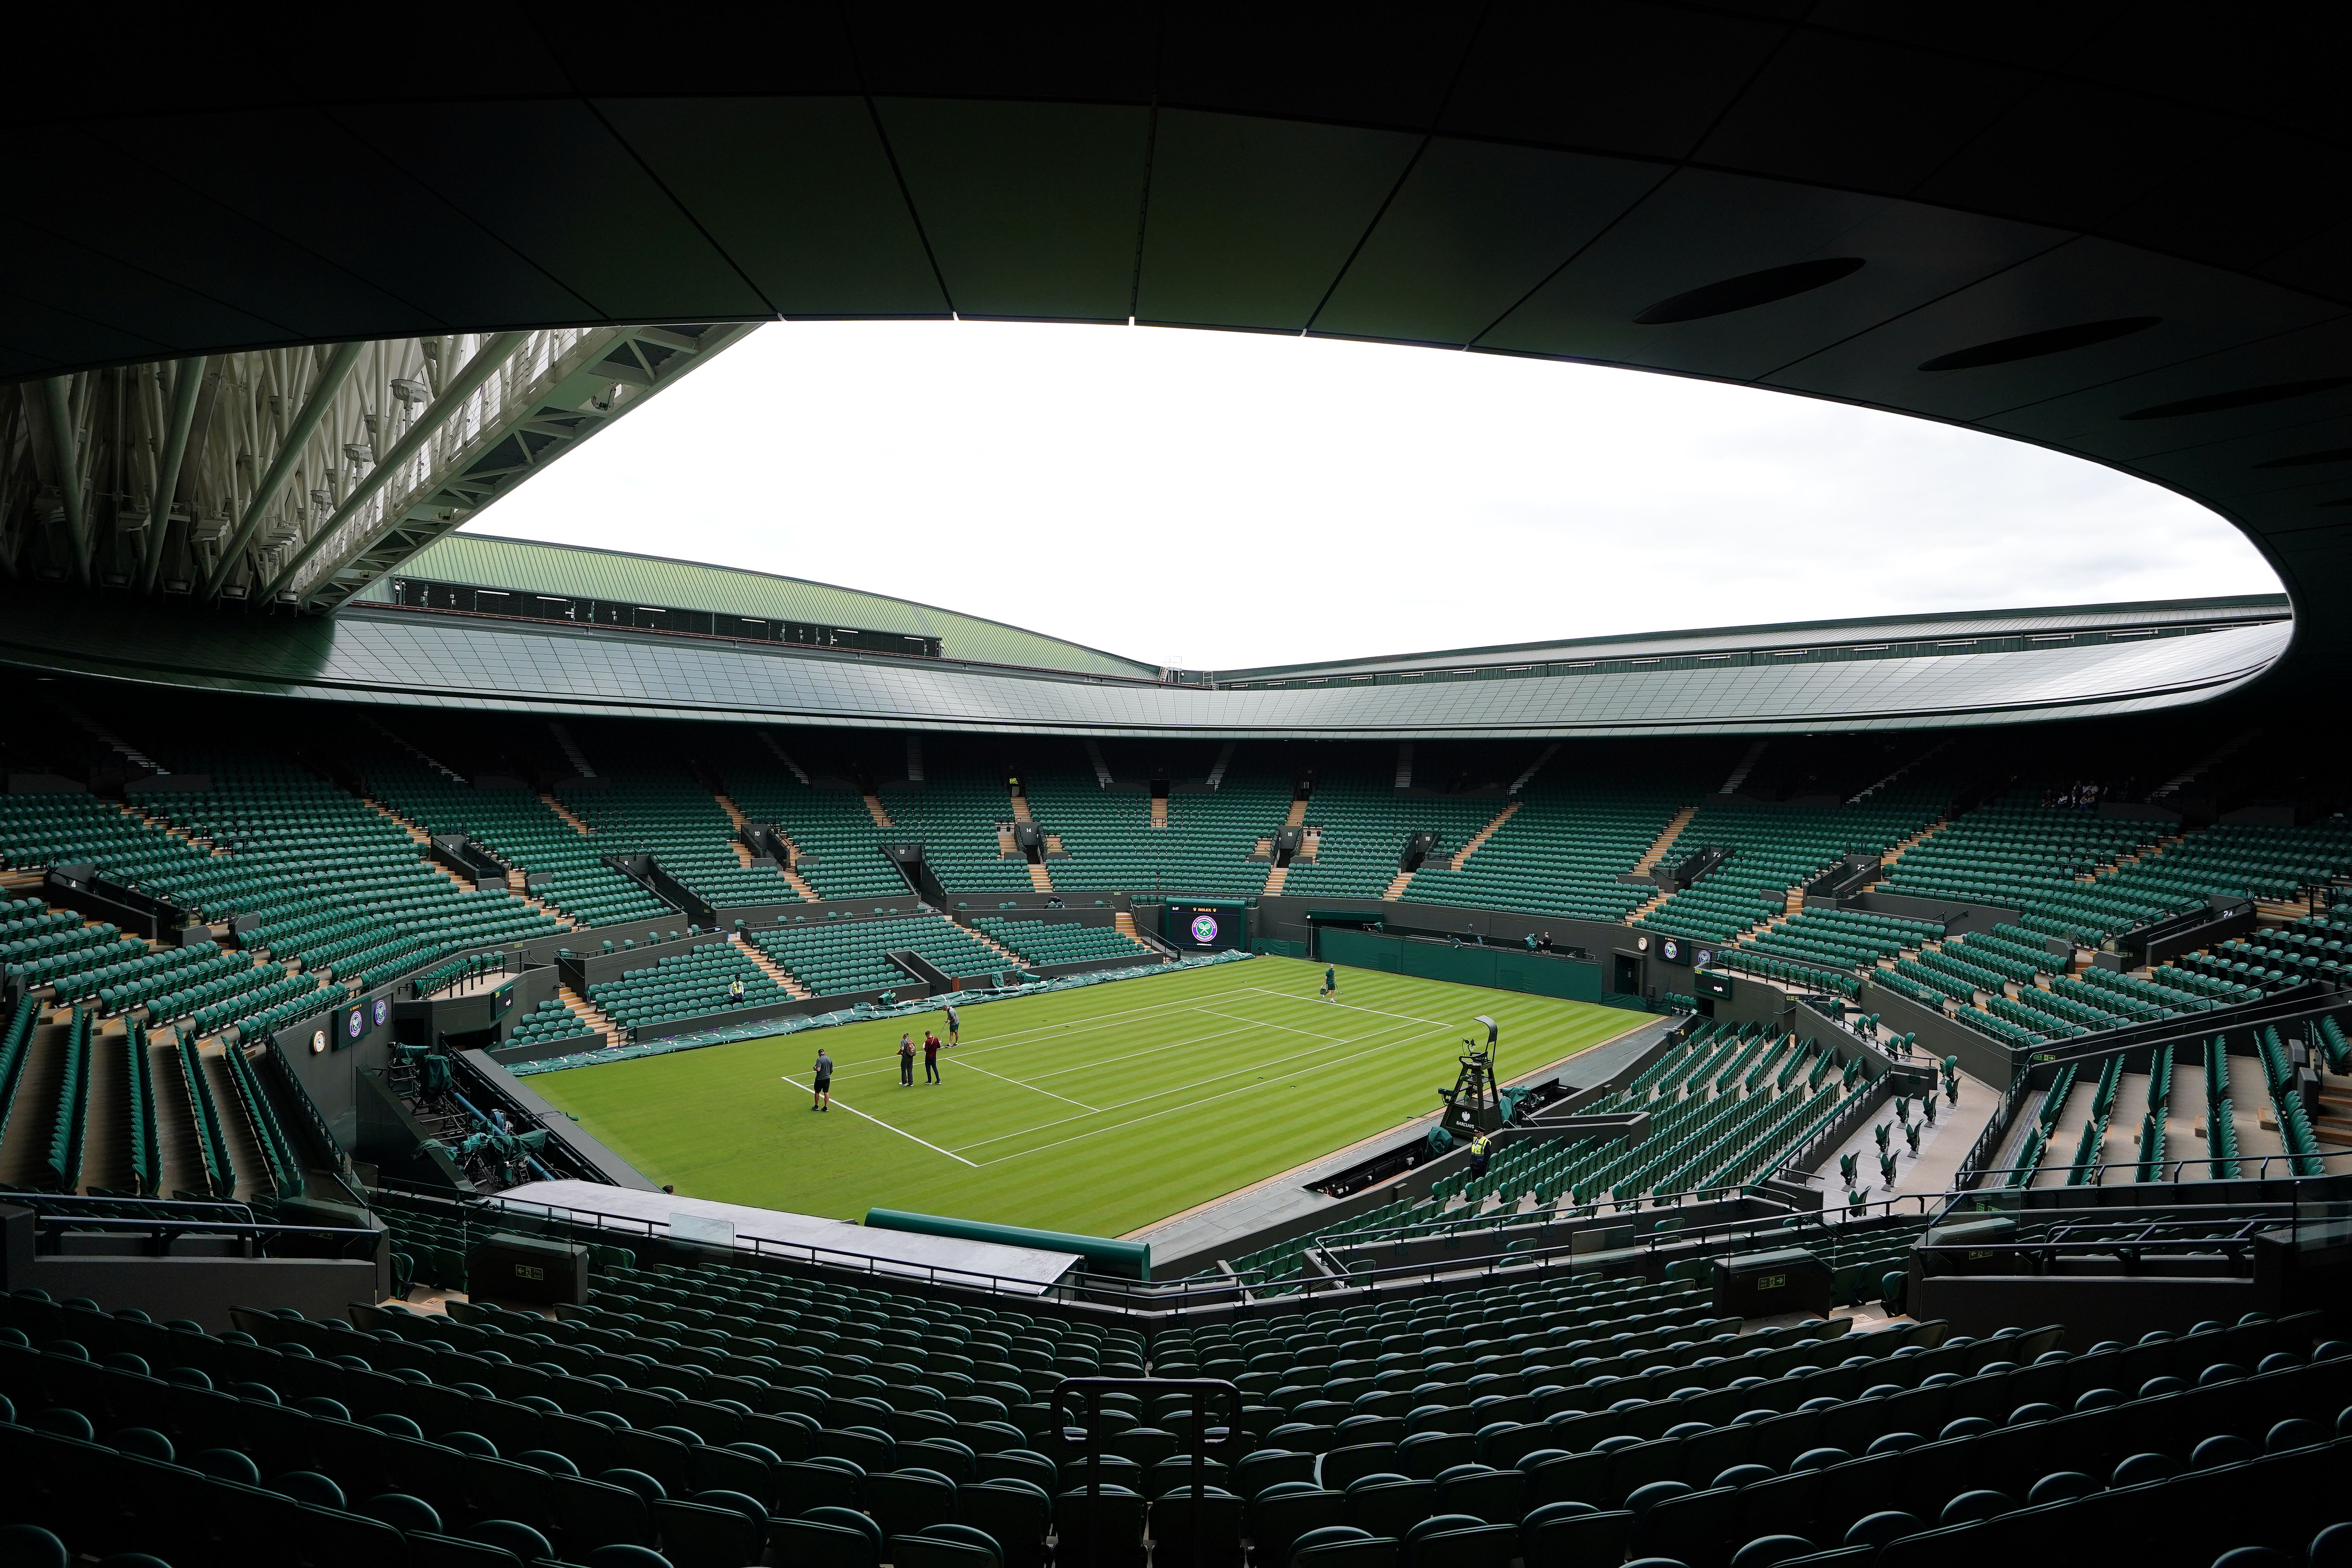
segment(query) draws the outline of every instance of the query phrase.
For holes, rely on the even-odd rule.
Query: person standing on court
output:
[[[902,1086],[913,1086],[913,1075],[914,1048],[909,1033],[903,1033],[898,1047],[898,1055]]]
[[[948,1032],[947,1046],[951,1048],[960,1043],[960,1020],[957,1009],[950,1004],[944,1009],[944,1017]]]
[[[1336,966],[1327,964],[1321,985],[1321,999],[1326,1002],[1335,1002],[1337,986]]]
[[[829,1110],[830,1086],[835,1066],[833,1059],[821,1045],[813,1069],[814,1098],[812,1109],[817,1110]]]
[[[938,1058],[940,1043],[936,1035],[927,1030],[924,1045],[924,1056],[927,1084],[936,1084],[941,1081],[938,1065]]]

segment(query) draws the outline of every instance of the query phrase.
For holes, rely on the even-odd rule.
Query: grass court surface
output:
[[[1338,1005],[1318,1001],[1321,965],[1265,956],[1242,963],[961,1008],[962,1045],[940,1054],[942,1084],[925,1085],[919,1051],[924,1028],[945,1032],[943,1014],[856,1025],[537,1075],[530,1085],[654,1180],[696,1197],[847,1218],[878,1205],[1107,1236],[1129,1232],[1433,1110],[1478,1013],[1500,1021],[1502,1071],[1515,1079],[1641,1026],[1645,1017],[1621,1009],[1342,968]],[[809,1069],[821,1043],[837,1062],[831,1112],[810,1110]],[[897,1039],[910,1026],[919,1048],[914,1088],[899,1086]]]

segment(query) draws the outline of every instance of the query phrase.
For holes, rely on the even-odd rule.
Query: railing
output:
[[[2271,1179],[2271,1168],[2274,1163],[2287,1167],[2278,1178],[2315,1179],[2294,1170],[2294,1161],[2352,1161],[2352,1149],[2328,1152],[2236,1156],[2233,1162],[2241,1170],[2237,1177],[2225,1176],[2211,1169],[2225,1162],[2215,1156],[2167,1158],[2157,1167],[2172,1173],[2154,1181],[2141,1182],[2137,1174],[2146,1164],[2138,1160],[2105,1163],[2085,1167],[2089,1179],[2080,1183],[2066,1181],[2062,1186],[2101,1186],[2106,1171],[2124,1171],[2135,1173],[2126,1184],[2150,1187],[2207,1180],[2215,1181]],[[1979,1177],[2008,1176],[2026,1172],[2047,1173],[2064,1167],[2033,1166],[1981,1167],[1969,1173]],[[2203,1168],[2207,1174],[2191,1178],[2183,1173]],[[2336,1172],[2352,1171],[2352,1163],[2336,1166]]]
[[[1990,1119],[1955,1173],[1953,1184],[1956,1192],[1972,1188],[1981,1175],[1992,1173],[1986,1163],[1998,1151],[2015,1123],[2016,1115],[2027,1094],[2032,1091],[2032,1073],[2019,1073],[2005,1090],[2002,1106],[1993,1118]]]
[[[387,1233],[373,1229],[296,1226],[205,1218],[152,1218],[40,1213],[36,1222],[38,1232],[47,1234],[69,1228],[77,1232],[98,1230],[119,1235],[144,1235],[153,1243],[156,1256],[167,1255],[173,1240],[181,1237],[236,1237],[245,1241],[244,1255],[255,1258],[320,1258],[373,1262]]]

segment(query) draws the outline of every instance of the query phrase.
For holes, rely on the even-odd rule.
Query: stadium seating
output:
[[[562,1000],[550,997],[517,1022],[504,1043],[509,1046],[534,1045],[551,1041],[593,1036],[595,1032],[586,1020]]]
[[[782,828],[800,853],[795,870],[822,899],[900,898],[908,892],[905,878],[881,855],[881,844],[913,836],[877,825],[860,793],[838,783],[814,786],[801,784],[775,759],[749,758],[730,763],[725,780],[729,796],[750,821],[771,823]],[[999,885],[1016,888],[1028,884],[1024,871]]]
[[[634,881],[602,864],[602,856],[614,850],[597,837],[581,834],[530,791],[518,787],[482,788],[467,785],[406,757],[386,756],[367,763],[367,784],[377,801],[432,835],[463,833],[484,845],[513,869],[551,877],[535,895],[583,927],[667,917],[672,911]]]
[[[684,952],[669,954],[643,968],[625,972],[620,978],[593,984],[588,990],[589,1000],[625,1029],[633,1032],[648,1025],[751,1007],[784,1000],[786,993],[751,959],[726,939],[717,938]],[[743,987],[739,995],[733,988],[738,982]]]
[[[1519,794],[1519,807],[1457,872],[1441,859],[1416,872],[1406,896],[1416,901],[1463,907],[1481,907],[1587,920],[1618,921],[1654,895],[1654,888],[1623,881],[1699,787],[1687,781],[1623,784],[1538,779]]]
[[[1940,814],[1948,791],[1937,784],[1912,782],[1881,792],[1864,804],[1834,808],[1769,807],[1712,803],[1701,805],[1677,839],[1676,852],[1706,848],[1728,849],[1728,858],[1686,889],[1674,893],[1633,922],[1689,937],[1727,941],[1787,912],[1790,891],[1853,853],[1881,854],[1931,824]]]
[[[953,977],[1001,973],[1012,966],[1004,955],[943,916],[871,918],[833,922],[803,920],[786,926],[747,932],[752,943],[812,993],[820,995],[907,988],[920,984],[885,955],[893,951],[912,951]]]
[[[800,895],[773,868],[745,866],[734,838],[734,826],[712,794],[684,769],[644,764],[611,771],[596,778],[570,781],[557,792],[566,807],[590,828],[606,854],[650,854],[664,871],[714,906],[742,906],[800,902]]]
[[[1150,826],[1151,796],[1138,788],[1099,788],[1093,781],[1066,773],[1024,777],[1033,817],[1044,830],[1058,837],[1066,853],[1048,866],[1056,889],[1161,891],[1173,895],[1245,896],[1262,892],[1271,866],[1248,858],[1260,840],[1270,840],[1285,823],[1295,792],[1289,777],[1235,770],[1226,773],[1217,790],[1178,785],[1168,797],[1167,827]]]
[[[1158,961],[1158,952],[1110,926],[1087,926],[1076,923],[979,916],[971,922],[976,929],[1027,963],[1045,964],[1103,960],[1127,960],[1139,963]]]
[[[1318,775],[1305,815],[1305,826],[1316,832],[1316,856],[1293,858],[1282,890],[1292,895],[1380,897],[1398,874],[1400,855],[1411,835],[1421,830],[1436,834],[1440,858],[1457,851],[1510,803],[1503,798],[1450,796],[1398,791],[1391,779]]]

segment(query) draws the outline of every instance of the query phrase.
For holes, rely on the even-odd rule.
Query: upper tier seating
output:
[[[1151,827],[1151,796],[1140,788],[1098,788],[1092,781],[1064,773],[1024,779],[1033,816],[1043,830],[1058,837],[1066,853],[1047,868],[1057,889],[1162,891],[1173,895],[1245,896],[1263,891],[1270,863],[1249,858],[1256,845],[1276,836],[1289,811],[1295,789],[1287,778],[1234,770],[1227,773],[1215,791],[1179,784],[1168,797],[1168,826]]]
[[[801,896],[773,868],[746,866],[738,853],[733,825],[712,794],[683,769],[646,764],[566,783],[558,793],[565,806],[590,828],[606,854],[651,854],[660,868],[690,891],[718,907],[800,903]]]
[[[1589,920],[1617,921],[1654,894],[1654,888],[1623,881],[1695,792],[1689,784],[1563,783],[1538,778],[1518,795],[1519,807],[1457,872],[1442,855],[1416,873],[1405,896],[1412,900],[1446,905],[1485,907]]]
[[[1317,779],[1306,813],[1306,826],[1317,830],[1315,858],[1293,858],[1283,890],[1291,895],[1379,897],[1398,874],[1400,856],[1412,834],[1425,830],[1437,834],[1440,858],[1454,853],[1509,804],[1505,798],[1466,798],[1397,791],[1391,780],[1340,776]]]
[[[665,918],[673,911],[634,881],[601,863],[612,847],[577,831],[535,794],[520,787],[481,788],[458,782],[408,758],[388,757],[371,761],[367,770],[368,786],[382,804],[433,835],[460,832],[483,844],[511,868],[528,874],[547,872],[553,879],[538,889],[536,895],[584,927]]]
[[[825,995],[879,990],[897,990],[921,984],[884,956],[892,951],[910,950],[953,977],[998,973],[1010,967],[1005,957],[944,916],[926,915],[833,921],[800,921],[786,926],[747,932],[754,944],[814,994]]]
[[[841,784],[803,785],[778,763],[731,764],[726,781],[729,796],[751,821],[772,823],[782,830],[801,854],[795,870],[822,899],[857,900],[907,896],[906,879],[881,855],[880,845],[910,836],[878,825],[857,791]],[[1026,886],[1024,872],[1007,887]]]
[[[1880,854],[1934,821],[1948,792],[1932,784],[1904,784],[1880,792],[1860,805],[1831,808],[1765,807],[1712,802],[1701,806],[1675,842],[1675,856],[1705,848],[1728,848],[1731,856],[1691,887],[1670,896],[1633,923],[1693,937],[1727,941],[1787,911],[1789,891],[1831,867],[1847,853]]]
[[[971,921],[973,927],[1030,963],[1047,964],[1101,960],[1125,960],[1135,963],[1156,962],[1160,954],[1110,926],[1088,926],[1076,923],[982,916]]]

